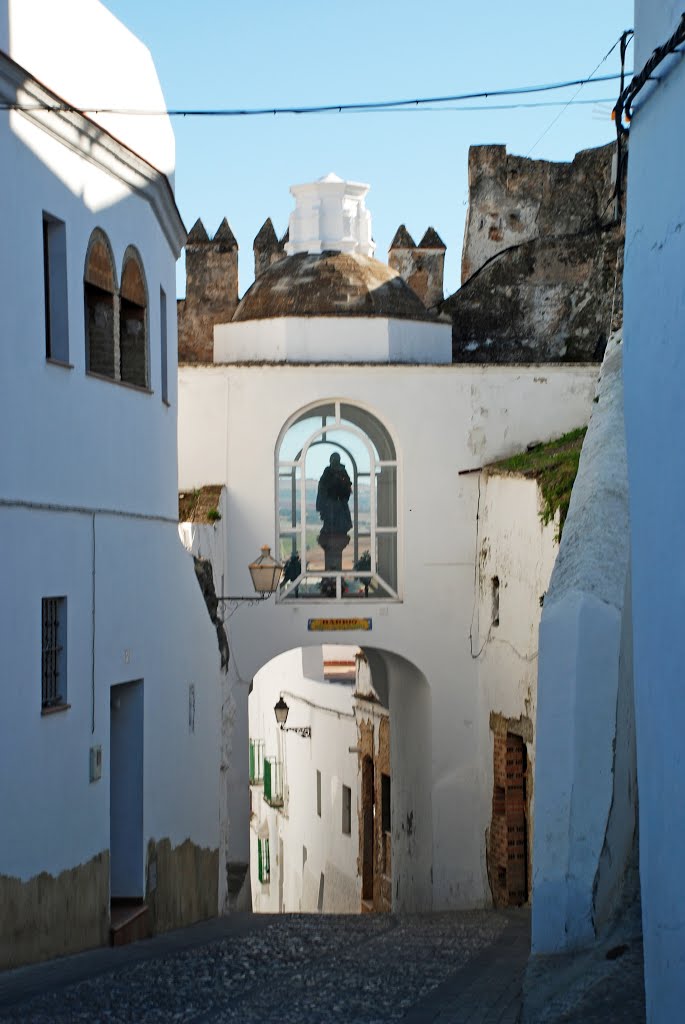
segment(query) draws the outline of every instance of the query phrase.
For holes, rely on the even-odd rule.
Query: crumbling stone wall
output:
[[[186,299],[178,301],[178,363],[213,363],[213,329],[215,324],[229,322],[238,304],[238,244],[225,218],[211,241],[202,221],[198,219],[188,237],[185,248],[186,262]]]
[[[472,146],[469,151],[469,202],[462,257],[462,285],[498,252],[536,238],[581,234],[613,224],[613,168],[615,144],[579,152],[570,163],[557,163],[510,155],[502,145]]]
[[[472,147],[469,159],[470,198],[462,265],[462,287],[440,306],[440,312],[449,316],[453,325],[453,358],[455,362],[508,363],[601,361],[610,334],[621,326],[624,223],[615,221],[613,170],[613,145],[579,153],[569,165],[509,156],[503,146]]]

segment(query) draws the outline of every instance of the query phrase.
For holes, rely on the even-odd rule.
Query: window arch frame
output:
[[[385,593],[368,595],[368,585],[363,600],[375,603],[398,603],[403,600],[401,544],[401,463],[394,431],[366,404],[344,398],[325,398],[304,406],[290,416],[280,431],[275,449],[275,550],[282,556],[281,539],[290,536],[296,538],[295,553],[307,553],[306,458],[312,447],[325,443],[337,448],[349,458],[353,476],[353,506],[352,515],[353,565],[359,558],[358,478],[368,476],[370,528],[369,537],[370,568],[366,570],[351,568],[335,570],[313,570],[305,563],[287,592],[283,591],[283,582],[276,595],[277,603],[312,603],[316,601],[334,601],[358,606],[360,595],[346,595],[343,591],[343,579],[351,577],[378,583]],[[284,530],[280,514],[280,481],[290,469],[294,494],[299,486],[299,522]],[[323,423],[308,433],[294,459],[282,458],[283,445],[291,428],[301,421],[318,414],[320,409]],[[394,470],[394,481],[391,474],[391,499],[393,525],[378,525],[377,481],[383,469]],[[394,587],[378,569],[377,538],[384,535],[394,536]],[[359,472],[356,457],[339,440],[327,441],[324,434],[334,431],[351,433],[365,448],[369,457],[369,472]],[[299,585],[312,575],[335,580],[335,593],[301,596],[297,593]],[[375,440],[365,429],[349,417],[348,412],[357,410],[377,431]],[[378,445],[380,440],[393,457],[384,459]],[[298,504],[293,500],[290,508],[297,510]],[[333,417],[324,411],[332,407]],[[295,475],[300,469],[299,483]]]
[[[108,380],[116,380],[117,357],[119,344],[118,339],[119,330],[118,317],[118,285],[115,260],[112,246],[109,237],[103,229],[97,226],[92,231],[89,237],[84,261],[83,284],[85,352],[86,373]],[[112,319],[111,355],[113,372],[109,373],[102,369],[92,367],[91,304],[89,300],[89,288],[98,290],[104,295],[111,295]],[[90,278],[90,267],[93,248],[99,244],[103,246],[108,256],[111,279],[111,291]]]
[[[121,280],[119,291],[119,314],[118,318],[119,338],[119,382],[145,390],[150,390],[149,313],[149,291],[143,261],[139,251],[135,245],[127,245],[122,259]],[[136,305],[143,310],[143,340],[142,344],[143,356],[143,383],[131,380],[124,376],[123,321],[122,313],[125,302],[131,305]],[[138,272],[144,295],[144,306],[140,305],[124,295],[125,279],[126,271],[129,263],[134,263]]]

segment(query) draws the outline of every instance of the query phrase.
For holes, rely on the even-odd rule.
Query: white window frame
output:
[[[402,601],[400,544],[401,528],[401,494],[400,464],[396,440],[376,413],[360,403],[344,399],[322,399],[298,411],[288,422],[282,431],[277,445],[275,461],[275,491],[276,551],[280,553],[281,537],[294,535],[298,540],[298,549],[303,557],[306,552],[306,461],[309,450],[328,431],[345,431],[358,438],[366,449],[369,457],[370,556],[371,564],[370,570],[322,570],[314,575],[336,580],[335,601],[360,606],[360,597],[345,598],[342,594],[342,579],[353,575],[360,579],[378,580],[387,593],[364,598],[362,603],[396,603]],[[322,406],[333,406],[334,418],[316,428],[303,443],[298,460],[280,459],[282,446],[290,428],[302,419]],[[373,417],[391,440],[396,458],[389,460],[379,459],[369,438],[362,429],[342,420],[341,405],[359,409]],[[376,487],[370,485],[376,479],[376,471],[384,468],[395,468],[396,525],[391,527],[377,526]],[[296,471],[300,469],[299,488],[300,524],[289,529],[281,528],[279,513],[280,478],[284,470]],[[377,537],[383,534],[394,534],[396,538],[397,589],[393,588],[377,571]],[[290,604],[297,602],[312,605],[318,598],[296,596],[293,592],[306,577],[311,575],[305,562],[297,579],[292,581],[287,594],[276,593],[276,601]],[[334,598],[321,595],[320,601],[328,603]]]

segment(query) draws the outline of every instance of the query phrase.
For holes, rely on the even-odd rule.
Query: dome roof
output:
[[[259,277],[241,300],[233,317],[233,322],[284,317],[333,316],[355,316],[423,320],[432,319],[423,303],[397,272],[373,258],[356,253],[325,251],[317,254],[297,253],[274,264]]]

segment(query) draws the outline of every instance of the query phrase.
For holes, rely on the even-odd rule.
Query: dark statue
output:
[[[338,453],[332,453],[329,464],[325,469],[319,481],[316,502],[316,509],[319,513],[323,524],[321,533],[340,534],[347,534],[351,528],[352,521],[348,503],[352,490],[352,483]]]
[[[319,543],[325,554],[325,571],[340,571],[342,567],[342,552],[349,543],[348,533],[353,525],[348,503],[352,492],[352,483],[338,453],[334,452],[319,481],[316,502],[316,508],[322,520],[322,528],[318,538]],[[322,592],[327,596],[335,596],[335,580],[328,579],[323,581]]]

